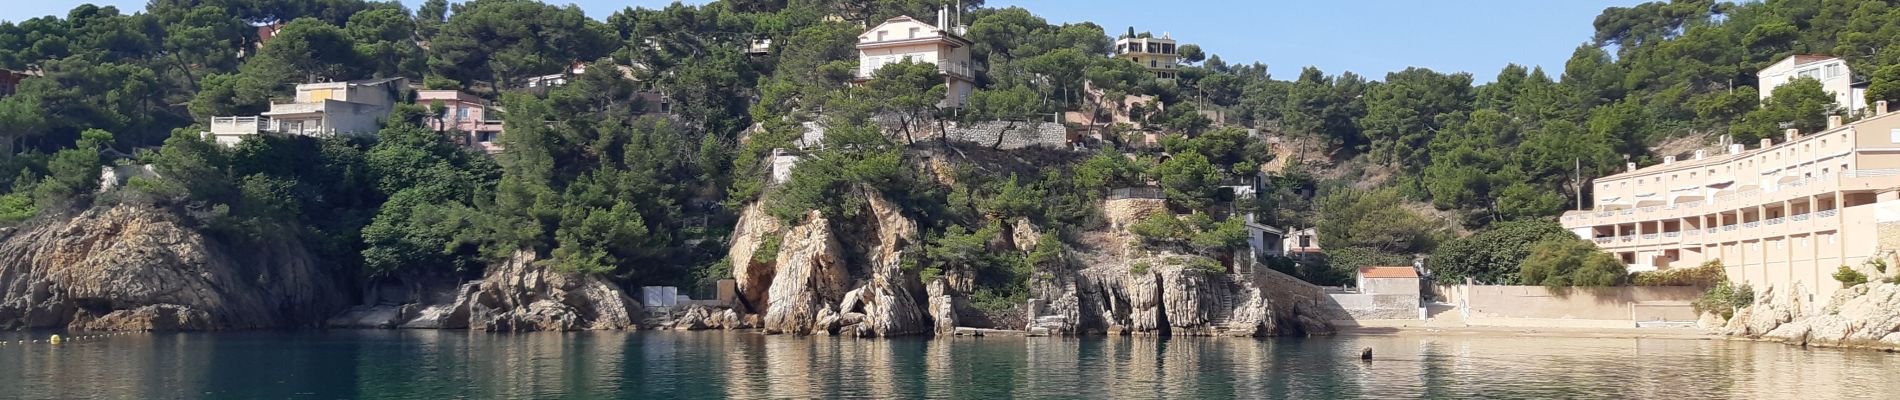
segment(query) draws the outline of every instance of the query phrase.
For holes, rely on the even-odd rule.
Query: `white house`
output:
[[[1858,114],[1866,108],[1865,95],[1865,87],[1854,83],[1851,71],[1845,60],[1831,56],[1798,54],[1782,59],[1759,71],[1757,75],[1760,99],[1764,101],[1772,94],[1773,89],[1799,78],[1812,78],[1818,80],[1826,91],[1834,95],[1837,104],[1850,114]]]
[[[952,31],[941,28],[949,23],[947,10],[939,10],[937,25],[933,25],[905,16],[895,17],[865,31],[858,37],[859,62],[858,81],[868,81],[878,69],[888,64],[908,61],[935,64],[945,80],[948,90],[945,101],[941,105],[945,107],[961,107],[975,88],[976,64],[971,63],[970,52],[971,42]]]
[[[374,134],[379,128],[379,122],[393,110],[393,106],[408,89],[406,78],[383,78],[383,79],[303,84],[297,86],[293,103],[274,103],[268,111],[259,116],[213,117],[207,134],[220,144],[229,145],[236,144],[246,136],[267,133],[313,136],[330,136],[340,134]]]

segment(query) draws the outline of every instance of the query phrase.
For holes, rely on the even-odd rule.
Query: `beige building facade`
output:
[[[1852,72],[1845,60],[1829,56],[1797,54],[1785,58],[1761,70],[1757,73],[1760,100],[1766,101],[1772,93],[1773,89],[1799,78],[1810,78],[1819,81],[1825,91],[1834,96],[1837,104],[1846,113],[1857,115],[1864,111],[1867,106],[1865,99],[1865,86],[1855,85]]]
[[[1168,34],[1164,33],[1161,37],[1124,37],[1117,40],[1114,45],[1114,53],[1116,58],[1125,59],[1132,61],[1146,68],[1158,78],[1163,79],[1175,79],[1180,66],[1182,58],[1177,49],[1177,42],[1171,38]]]
[[[1830,276],[1842,265],[1856,265],[1891,253],[1895,238],[1883,238],[1879,232],[1900,226],[1900,201],[1894,190],[1900,186],[1900,118],[1887,112],[1885,102],[1875,105],[1872,116],[1850,125],[1841,125],[1838,117],[1830,118],[1830,128],[1813,134],[1790,131],[1779,140],[1764,140],[1755,150],[1736,144],[1715,155],[1699,152],[1685,161],[1669,156],[1660,164],[1600,178],[1592,184],[1595,201],[1593,209],[1566,213],[1560,223],[1567,229],[1621,259],[1632,272],[1697,266],[1706,261],[1721,260],[1730,279],[1761,289],[1799,287],[1802,294],[1826,294],[1843,286]]]

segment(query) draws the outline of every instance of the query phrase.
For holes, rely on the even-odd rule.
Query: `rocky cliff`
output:
[[[292,327],[313,325],[349,304],[346,287],[336,272],[324,266],[294,238],[262,239],[240,246],[223,243],[196,232],[168,211],[130,206],[92,209],[64,221],[48,221],[23,227],[0,240],[0,329],[63,328],[87,330],[196,330]]]
[[[329,327],[460,329],[507,332],[536,331],[612,330],[635,328],[641,317],[642,307],[617,285],[601,277],[554,271],[539,262],[531,251],[520,251],[503,263],[488,268],[483,279],[445,288],[438,288],[409,303],[358,306],[329,320]]]
[[[1838,290],[1818,312],[1805,312],[1813,308],[1803,300],[1809,297],[1796,290],[1779,293],[1770,289],[1759,296],[1755,304],[1737,311],[1724,330],[1725,335],[1752,337],[1800,345],[1900,349],[1900,284],[1875,281]]]
[[[1257,336],[1331,333],[1331,328],[1314,312],[1318,309],[1276,291],[1277,287],[1253,275],[1251,267],[1239,272],[1211,271],[1199,266],[1214,261],[1194,255],[1133,252],[1127,244],[1133,239],[1121,227],[1146,215],[1165,211],[1164,200],[1141,199],[1112,202],[1105,207],[1113,224],[1109,232],[1087,233],[1089,245],[1075,250],[1064,268],[1032,279],[1032,300],[1009,323],[969,308],[969,277],[948,274],[925,285],[899,266],[904,251],[916,251],[917,224],[880,196],[868,195],[866,210],[850,220],[838,220],[815,212],[804,217],[798,225],[783,229],[755,206],[749,207],[738,223],[730,253],[742,301],[762,314],[763,328],[769,333],[887,336],[948,332],[970,323],[1065,334],[1143,333],[1151,334]],[[990,245],[1000,251],[1028,251],[1041,237],[1027,220],[1017,220]],[[710,312],[695,314],[689,328],[714,327],[744,319]],[[760,257],[761,251],[777,251],[774,257]]]

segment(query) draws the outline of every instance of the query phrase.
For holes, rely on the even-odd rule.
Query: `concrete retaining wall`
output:
[[[1467,320],[1473,322],[1486,318],[1606,320],[1631,321],[1695,321],[1697,317],[1690,304],[1706,290],[1698,287],[1633,287],[1577,288],[1556,291],[1540,286],[1498,286],[1453,285],[1436,287],[1435,292],[1452,304],[1467,308],[1469,313]]]
[[[1378,319],[1419,319],[1420,298],[1415,294],[1371,294],[1357,293],[1349,294],[1336,293],[1328,295],[1334,307],[1350,316],[1353,320]]]

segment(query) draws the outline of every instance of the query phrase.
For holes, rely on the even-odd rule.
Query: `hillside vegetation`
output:
[[[811,210],[844,215],[863,208],[849,194],[874,189],[919,221],[928,250],[905,261],[919,273],[970,272],[993,299],[1019,299],[1036,264],[1050,261],[1053,248],[1015,255],[987,252],[980,243],[1003,225],[1027,219],[1061,242],[1103,224],[1097,205],[1114,188],[1157,184],[1186,220],[1166,233],[1209,255],[1244,248],[1227,216],[1254,211],[1269,226],[1320,227],[1331,264],[1287,269],[1316,282],[1337,282],[1351,266],[1409,261],[1417,253],[1473,261],[1458,274],[1500,281],[1515,279],[1519,245],[1544,236],[1551,218],[1579,201],[1575,181],[1662,159],[1651,147],[1675,139],[1729,136],[1740,144],[1775,135],[1783,125],[1816,130],[1840,107],[1812,80],[1785,85],[1760,104],[1753,72],[1789,54],[1842,56],[1871,86],[1867,100],[1900,100],[1900,12],[1891,1],[1660,2],[1606,9],[1557,76],[1535,66],[1508,65],[1483,85],[1467,73],[1414,68],[1375,75],[1228,61],[1199,46],[1181,46],[1190,64],[1174,80],[1157,80],[1139,65],[1106,57],[1116,32],[1091,23],[1052,24],[1027,10],[960,1],[974,58],[988,65],[966,110],[938,108],[944,88],[934,65],[897,63],[856,86],[856,36],[862,27],[897,15],[930,16],[947,2],[935,0],[734,0],[587,16],[578,8],[524,0],[427,1],[413,11],[396,2],[261,0],[155,0],[144,11],[82,5],[63,15],[0,24],[0,68],[36,73],[0,103],[0,220],[60,219],[102,205],[133,204],[176,212],[196,228],[233,242],[288,238],[304,241],[327,265],[368,278],[438,275],[472,276],[523,248],[564,270],[603,275],[625,285],[670,284],[699,288],[731,275],[723,244],[741,207],[761,200],[771,215],[792,223]],[[226,149],[198,136],[211,116],[256,115],[300,83],[405,76],[429,88],[467,90],[506,107],[505,152],[491,159],[422,128],[436,116],[420,105],[399,109],[376,135],[357,138],[258,138]],[[1116,125],[1096,153],[1008,157],[979,145],[933,143],[927,138],[946,121],[1029,121],[1066,110],[1101,116],[1122,108],[1137,123]],[[807,121],[827,126],[827,135],[781,186],[766,183],[772,149],[793,149]],[[101,193],[100,166],[151,164],[158,173]],[[1270,175],[1268,189],[1253,200],[1238,199],[1217,187],[1262,169]],[[575,61],[590,67],[552,91],[518,91],[528,76],[562,73]],[[1120,103],[1129,95],[1152,96],[1168,106]],[[254,26],[284,23],[265,45]],[[641,93],[659,93],[670,107],[662,114]],[[747,54],[747,47],[766,38],[773,44],[765,55]],[[1160,146],[1135,146],[1139,133],[1159,134]],[[934,169],[921,162],[926,153],[951,160]],[[1034,158],[1034,169],[996,160]],[[1220,125],[1200,111],[1220,111]]]

